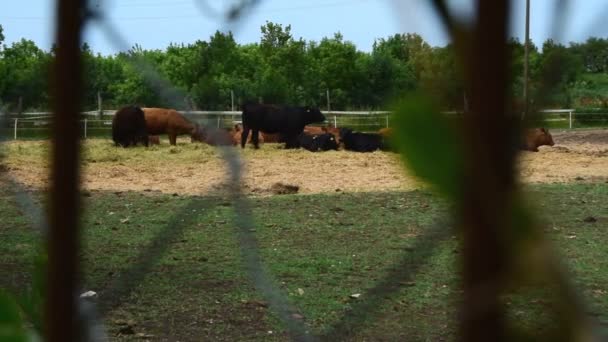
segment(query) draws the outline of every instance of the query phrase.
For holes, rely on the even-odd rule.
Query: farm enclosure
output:
[[[359,154],[343,151],[315,154],[304,151],[286,151],[270,144],[257,151],[249,148],[244,151],[245,177],[253,203],[254,226],[264,261],[295,306],[294,315],[307,323],[315,334],[362,340],[453,340],[456,327],[456,310],[460,288],[455,257],[461,253],[445,203],[404,173],[397,155],[390,153]],[[161,147],[126,149],[112,147],[109,139],[85,141],[84,163],[85,211],[83,222],[85,245],[83,250],[85,290],[97,291],[99,305],[112,340],[128,341],[133,339],[198,341],[202,340],[288,340],[286,333],[244,273],[233,223],[233,205],[214,184],[222,184],[225,171],[211,147],[183,142],[170,148],[165,138]],[[532,184],[527,187],[549,225],[547,232],[580,280],[578,284],[599,322],[608,323],[608,299],[605,286],[608,281],[603,245],[607,244],[605,206],[608,195],[608,142],[605,131],[554,133],[555,147],[542,147],[539,153],[522,152],[521,166],[524,177]],[[7,219],[0,226],[2,237],[0,267],[7,275],[1,285],[16,290],[29,281],[28,271],[38,237],[28,226],[28,215],[19,211],[9,183],[2,183],[0,214]],[[36,199],[42,200],[46,185],[48,141],[7,142],[2,146],[8,168],[0,174],[4,182],[9,175],[27,186]],[[552,317],[545,313],[553,303],[551,286],[544,291],[522,289],[507,297],[507,311],[525,326],[543,331],[551,327]],[[270,196],[272,184],[279,181],[299,185],[303,194]],[[592,216],[597,222],[583,221]]]

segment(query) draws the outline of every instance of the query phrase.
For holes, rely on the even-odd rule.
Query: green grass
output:
[[[417,341],[454,339],[460,291],[457,262],[460,251],[448,214],[448,205],[430,193],[423,191],[407,192],[304,195],[288,195],[251,199],[255,228],[253,232],[259,241],[260,252],[267,269],[314,333],[327,335],[329,340],[410,340]],[[268,309],[246,273],[241,257],[235,224],[233,203],[224,198],[175,196],[133,192],[113,193],[94,191],[83,197],[86,209],[82,218],[84,289],[99,292],[99,304],[111,337],[120,340],[135,339],[133,335],[117,337],[123,321],[133,321],[135,332],[155,335],[154,340],[288,340],[276,316]],[[604,324],[608,323],[608,260],[605,256],[605,247],[608,242],[607,217],[608,183],[530,186],[530,196],[547,224],[546,232],[557,248],[594,316]],[[0,267],[3,275],[0,286],[16,291],[26,285],[38,235],[30,229],[26,214],[19,211],[10,188],[3,186],[0,191]],[[556,326],[550,314],[554,302],[550,287],[526,287],[504,298],[515,326],[535,332],[541,332]],[[588,224],[582,220],[590,215],[598,219]],[[350,298],[354,294],[362,294],[358,299]]]

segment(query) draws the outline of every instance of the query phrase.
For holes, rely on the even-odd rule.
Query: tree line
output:
[[[375,40],[371,52],[360,51],[339,32],[318,42],[294,38],[290,27],[268,22],[261,29],[260,43],[238,44],[231,33],[217,32],[206,41],[200,40],[190,44],[171,44],[164,50],[148,50],[136,45],[127,51],[107,56],[96,53],[85,43],[81,48],[84,61],[85,95],[81,102],[86,109],[96,109],[98,92],[103,99],[103,106],[108,109],[130,104],[145,106],[175,107],[175,97],[159,96],[145,69],[138,62],[144,61],[179,90],[182,108],[213,110],[230,110],[232,97],[236,106],[246,101],[311,105],[327,108],[328,90],[331,110],[386,109],[392,98],[412,90],[422,89],[430,93],[445,109],[462,110],[466,99],[464,85],[452,45],[432,47],[416,33],[399,34]],[[571,43],[566,46],[547,39],[540,48],[530,44],[530,93],[537,106],[552,107],[608,107],[608,39],[591,37],[585,43]],[[49,109],[49,68],[56,50],[43,51],[33,41],[25,39],[6,46],[0,25],[0,106],[9,111]],[[516,102],[522,100],[524,44],[513,38],[508,41],[511,55],[511,90]]]

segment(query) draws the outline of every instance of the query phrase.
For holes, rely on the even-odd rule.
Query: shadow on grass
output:
[[[161,259],[171,245],[179,239],[183,234],[194,222],[198,217],[191,215],[193,209],[207,208],[214,206],[218,203],[218,198],[212,197],[206,197],[202,198],[195,198],[173,215],[169,222],[152,240],[148,247],[142,250],[135,259],[136,261],[133,265],[120,273],[110,284],[104,291],[108,300],[99,303],[99,309],[102,315],[105,315],[123,303],[142,282],[146,276]]]

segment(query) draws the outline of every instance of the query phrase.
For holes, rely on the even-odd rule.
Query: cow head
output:
[[[308,107],[304,107],[304,109],[307,115],[307,119],[308,123],[323,122],[327,119],[325,117],[318,108],[315,108],[307,106]]]
[[[326,133],[322,135],[324,136],[326,140],[324,141],[323,148],[325,150],[338,150],[338,143],[335,137],[332,133]]]
[[[543,128],[538,128],[534,130],[535,140],[537,146],[547,145],[550,146],[554,146],[554,142],[552,138],[552,136],[547,129]]]

